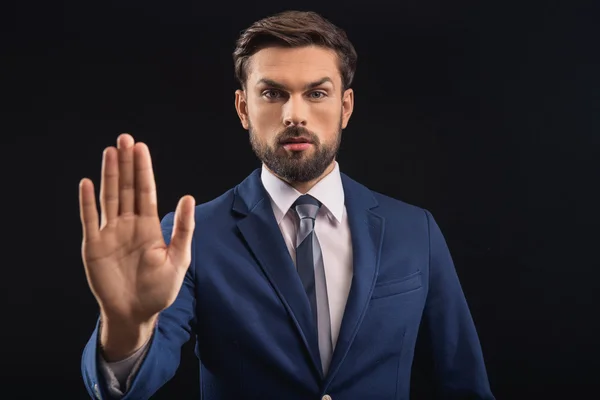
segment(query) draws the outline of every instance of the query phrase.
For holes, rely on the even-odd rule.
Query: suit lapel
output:
[[[275,219],[269,197],[260,180],[260,170],[257,170],[235,189],[234,211],[246,215],[237,224],[239,229],[267,278],[268,279],[290,315],[303,340],[310,354],[312,361],[320,376],[323,376],[319,353],[317,334],[312,322],[309,302],[288,251],[280,230]]]
[[[363,319],[377,278],[381,246],[383,240],[384,224],[384,219],[371,210],[377,206],[376,200],[368,189],[342,174],[348,220],[351,233],[353,250],[353,278],[339,335],[332,359],[327,380],[327,385],[332,381],[340,366],[346,356]]]

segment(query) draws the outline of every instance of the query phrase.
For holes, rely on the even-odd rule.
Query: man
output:
[[[336,157],[342,134],[353,112],[354,96],[351,86],[356,64],[356,53],[343,31],[312,12],[285,12],[255,23],[241,35],[234,53],[235,69],[241,85],[234,102],[243,127],[249,131],[251,146],[263,165],[237,186],[210,202],[196,206],[192,197],[184,195],[175,210],[160,220],[157,214],[155,185],[148,148],[124,133],[104,153],[100,195],[101,217],[97,212],[92,181],[83,179],[80,186],[80,205],[83,233],[82,255],[89,284],[100,306],[100,317],[82,356],[82,375],[89,394],[98,398],[147,399],[176,373],[182,345],[196,334],[202,399],[407,399],[415,344],[422,323],[422,341],[431,349],[441,398],[493,400],[476,331],[442,234],[430,212],[371,191],[340,172]]]

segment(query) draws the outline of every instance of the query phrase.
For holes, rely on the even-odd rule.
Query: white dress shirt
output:
[[[322,203],[315,224],[315,233],[320,244],[325,272],[330,313],[332,341],[334,348],[337,341],[353,275],[351,235],[346,212],[343,186],[340,173],[339,165],[336,161],[334,169],[307,192]],[[295,264],[296,233],[298,226],[298,218],[291,207],[301,193],[272,173],[263,165],[261,173],[261,180],[270,198],[275,217],[293,261]],[[107,382],[107,388],[113,397],[121,397],[128,389],[134,375],[139,367],[148,347],[148,343],[125,360],[108,363],[99,355],[101,371]]]

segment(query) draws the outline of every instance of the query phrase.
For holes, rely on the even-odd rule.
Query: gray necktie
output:
[[[314,230],[316,216],[322,204],[310,195],[303,195],[298,198],[293,206],[300,220],[296,244],[296,266],[301,280],[308,297],[315,324],[318,331],[319,347],[322,365],[326,374],[331,360],[332,348],[331,326],[325,274],[321,249]]]

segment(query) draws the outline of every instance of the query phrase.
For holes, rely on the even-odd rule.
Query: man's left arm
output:
[[[448,247],[441,231],[430,212],[426,211],[429,230],[429,289],[424,312],[424,322],[426,327],[423,338],[430,348],[436,380],[437,391],[442,399],[466,399],[493,400],[479,338]]]

